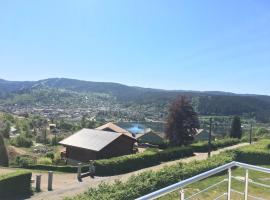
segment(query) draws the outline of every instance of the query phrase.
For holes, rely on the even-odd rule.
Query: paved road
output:
[[[59,200],[65,198],[63,197],[72,196],[81,193],[85,191],[90,187],[97,187],[101,182],[112,183],[116,180],[126,181],[130,176],[134,175],[150,170],[155,171],[159,170],[165,166],[173,165],[179,162],[183,162],[186,163],[191,162],[197,160],[202,160],[207,159],[207,153],[196,153],[195,156],[189,157],[190,158],[181,159],[174,161],[163,163],[159,165],[143,169],[133,172],[121,175],[106,177],[95,177],[94,179],[90,178],[84,178],[82,182],[78,182],[76,178],[76,174],[54,174],[53,191],[46,191],[47,183],[47,174],[42,173],[42,192],[36,194],[28,200]],[[249,145],[246,143],[242,143],[237,145],[236,145],[215,151],[212,152],[213,156],[227,150],[234,149],[244,146]],[[33,173],[33,178],[35,178],[36,173]]]

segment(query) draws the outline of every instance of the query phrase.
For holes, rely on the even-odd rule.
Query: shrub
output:
[[[0,176],[0,199],[9,199],[13,197],[23,196],[31,193],[31,179],[32,173],[28,171],[19,171],[11,173],[10,173],[3,175]]]
[[[37,164],[46,165],[52,165],[52,159],[51,159],[47,157],[42,157],[37,160]]]
[[[240,143],[240,141],[239,139],[227,138],[228,139],[224,139],[215,141],[212,142],[212,150],[217,150],[217,149],[226,147],[234,145]],[[204,141],[202,142],[198,142],[191,145],[195,152],[207,152],[208,150],[208,142]]]
[[[117,175],[129,172],[152,166],[157,165],[163,162],[180,158],[193,155],[193,151],[191,147],[174,147],[176,148],[171,148],[160,152],[150,151],[143,153],[123,156],[112,158],[111,159],[97,160],[93,163],[96,167],[96,175],[101,176]],[[39,163],[39,161],[37,165],[28,165],[27,168],[30,169],[34,169],[54,171],[67,172],[77,172],[77,166],[52,166],[50,162],[49,166],[44,163]],[[88,171],[89,167],[84,165],[81,170],[84,172]]]
[[[269,165],[270,163],[270,159],[269,161],[270,155],[270,149],[268,148],[270,143],[270,141],[268,140],[263,140],[253,145],[251,145],[238,149],[231,151],[235,153],[237,161],[251,164],[258,165],[258,164],[263,165]]]
[[[20,167],[26,167],[34,163],[33,157],[32,159],[30,156],[26,156],[26,155],[24,156],[17,156],[16,159],[16,164]]]
[[[51,159],[52,160],[53,160],[55,156],[54,153],[55,152],[47,152],[46,155],[46,157]]]
[[[20,147],[24,147],[28,148],[32,146],[33,144],[32,140],[31,139],[24,136],[24,135],[20,135],[10,140],[10,144],[14,146]]]
[[[95,161],[94,164],[96,167],[96,174],[100,176],[105,176],[121,174],[126,173],[144,168],[160,164],[162,162],[173,160],[193,155],[193,151],[191,147],[173,147],[175,148],[170,148],[163,151],[157,152],[148,152],[137,154],[118,157],[113,158],[109,159],[99,160]]]

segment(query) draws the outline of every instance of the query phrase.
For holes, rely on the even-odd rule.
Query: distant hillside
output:
[[[91,100],[84,102],[85,94],[91,94],[90,97],[97,101],[109,101],[113,99],[120,103],[148,104],[154,106],[167,106],[170,101],[171,101],[179,95],[185,95],[192,99],[192,103],[200,114],[209,115],[209,114],[216,115],[253,115],[262,120],[269,120],[270,116],[270,96],[256,95],[246,95],[215,91],[204,92],[175,90],[175,91],[127,86],[122,84],[115,83],[95,82],[77,80],[62,78],[53,78],[49,79],[36,81],[8,81],[0,79],[0,104],[12,104],[29,105],[33,104],[38,105],[44,105],[60,103],[69,105],[80,104],[83,102],[87,103]]]

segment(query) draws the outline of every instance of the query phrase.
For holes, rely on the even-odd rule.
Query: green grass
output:
[[[190,185],[184,188],[186,198],[198,192],[227,178],[228,174],[224,175],[220,175],[212,177]],[[193,200],[206,199],[214,199],[227,191],[227,182],[225,182],[191,199]],[[249,182],[249,195],[250,195],[266,199],[270,197],[270,192],[269,188],[261,187],[262,186],[257,186]],[[249,171],[249,178],[253,181],[265,184],[270,186],[270,174],[254,171]],[[244,192],[244,183],[238,180],[232,179],[232,189],[239,191]],[[179,200],[179,191],[168,194],[169,195],[159,198],[159,200]],[[239,168],[232,171],[232,176],[240,178],[244,181],[245,174],[245,170]],[[243,195],[232,193],[232,200],[240,200],[244,198]],[[266,166],[262,166],[265,167],[270,168],[270,164]],[[222,198],[226,200],[226,197]]]

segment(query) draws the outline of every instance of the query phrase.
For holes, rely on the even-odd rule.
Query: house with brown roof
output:
[[[125,134],[115,132],[107,131],[92,129],[83,129],[64,139],[58,143],[62,145],[66,148],[65,156],[68,161],[76,161],[87,162],[90,160],[102,159],[125,155],[133,153],[134,144],[136,141],[136,139]]]
[[[98,130],[109,131],[119,133],[124,134],[130,137],[133,137],[132,134],[128,131],[122,128],[111,122],[108,123],[96,128]]]
[[[159,145],[163,145],[165,142],[165,135],[161,133],[154,132],[153,130],[149,129],[148,130],[142,133],[136,134],[136,138],[138,142],[138,143],[143,144]]]

